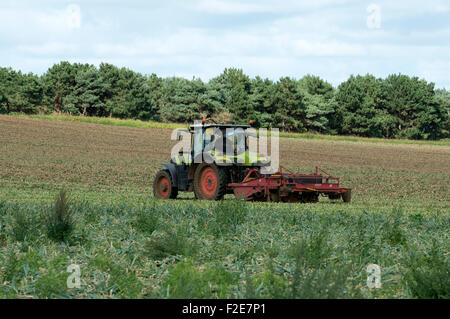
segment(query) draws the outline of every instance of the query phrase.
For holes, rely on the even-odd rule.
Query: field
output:
[[[281,164],[294,171],[309,173],[317,166],[343,179],[343,187],[353,187],[353,201],[349,204],[322,199],[318,204],[279,204],[238,202],[229,197],[222,203],[198,202],[189,194],[182,194],[179,200],[167,202],[154,201],[152,193],[152,182],[155,174],[170,157],[172,127],[134,127],[133,123],[108,125],[41,118],[0,116],[0,297],[41,298],[73,297],[78,298],[241,298],[245,297],[270,298],[353,298],[427,298],[450,297],[449,253],[450,205],[450,147],[445,143],[411,143],[399,141],[386,143],[378,140],[325,138],[280,138]],[[63,187],[69,192],[73,217],[73,230],[63,243],[50,236],[48,217],[54,209],[55,197]],[[381,266],[381,289],[367,288],[367,267],[370,263]],[[70,264],[80,265],[82,287],[69,289],[66,283],[69,274],[66,270]]]

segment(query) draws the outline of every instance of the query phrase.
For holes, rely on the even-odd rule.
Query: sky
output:
[[[195,77],[206,81],[220,74],[227,67],[242,68],[246,74],[276,80],[283,76],[300,78],[307,74],[317,75],[337,86],[352,74],[373,74],[378,77],[385,77],[396,72],[419,77],[435,83],[437,88],[450,88],[450,1],[438,0],[389,1],[385,0],[358,1],[352,0],[250,0],[246,1],[228,0],[180,0],[148,1],[56,0],[42,1],[0,0],[0,66],[41,74],[54,64],[63,61],[98,64],[106,62],[146,74],[155,73],[161,77],[179,76],[191,79]]]

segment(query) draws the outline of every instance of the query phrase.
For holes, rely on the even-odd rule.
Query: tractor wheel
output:
[[[153,190],[154,196],[160,199],[174,199],[177,197],[178,193],[178,188],[172,186],[172,182],[170,174],[167,170],[162,170],[157,173],[157,174],[155,178],[153,186]]]
[[[196,198],[203,200],[222,200],[226,192],[227,183],[225,171],[214,164],[209,164],[203,163],[197,167],[194,176],[194,190]]]
[[[351,190],[347,190],[346,192],[342,194],[343,201],[347,203],[351,202]]]

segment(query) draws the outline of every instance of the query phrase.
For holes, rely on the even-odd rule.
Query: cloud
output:
[[[354,0],[320,0],[310,1],[284,0],[283,2],[268,0],[258,0],[260,1],[252,0],[243,1],[231,0],[199,0],[194,7],[195,10],[213,14],[238,14],[261,13],[297,13],[305,10],[318,9],[331,5],[336,6],[342,5],[348,3],[354,2]]]
[[[4,40],[13,38],[19,41],[31,42],[45,37],[48,38],[67,36],[67,32],[82,28],[82,21],[81,8],[77,5],[73,4],[61,9],[45,8],[47,9],[37,10],[31,7],[20,8],[20,10],[14,7],[8,7],[0,9],[0,35]]]
[[[253,3],[245,2],[247,3],[233,1],[213,0],[200,0],[195,7],[197,10],[215,14],[237,14],[250,13],[265,12],[269,12],[271,8],[269,5],[260,2],[258,3]]]
[[[143,73],[156,73],[162,76],[180,75],[189,77],[198,76],[206,80],[221,73],[225,67],[240,67],[251,76],[260,75],[276,80],[281,76],[300,77],[308,73],[319,75],[336,85],[351,74],[371,73],[380,76],[401,72],[411,75],[427,75],[429,81],[436,81],[438,87],[445,86],[450,88],[450,80],[444,75],[449,73],[450,40],[449,7],[445,1],[431,0],[426,3],[416,0],[410,2],[377,0],[363,2],[351,0],[330,0],[308,1],[286,0],[281,3],[274,0],[245,1],[225,0],[180,2],[172,0],[157,3],[131,0],[127,3],[80,0],[70,6],[69,2],[49,1],[46,5],[33,2],[13,2],[0,4],[0,60],[4,66],[41,73],[53,64],[62,60],[97,64],[103,61],[130,68]],[[372,2],[381,5],[381,29],[368,29],[367,24],[367,6]]]
[[[40,55],[55,55],[66,54],[70,52],[75,53],[78,49],[78,45],[74,43],[67,43],[49,42],[45,43],[36,45],[19,45],[17,48],[18,52],[23,54]]]
[[[66,24],[69,29],[79,29],[81,26],[82,17],[81,14],[81,9],[79,5],[75,4],[70,4],[66,9],[65,16]]]

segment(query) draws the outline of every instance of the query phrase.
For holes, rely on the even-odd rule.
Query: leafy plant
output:
[[[438,247],[436,242],[434,240],[433,246],[429,255],[417,252],[417,250],[413,250],[406,262],[407,267],[404,276],[404,280],[413,297],[423,299],[450,299],[450,262],[449,260]]]
[[[248,208],[246,204],[243,200],[237,200],[226,200],[218,202],[213,212],[214,214],[214,219],[211,230],[215,235],[222,235],[231,232],[236,232],[239,225],[243,223],[246,219],[248,214]]]
[[[35,224],[30,215],[24,210],[18,210],[14,215],[12,226],[12,232],[13,238],[17,241],[22,242],[31,237],[35,230]]]
[[[181,255],[186,256],[190,256],[194,255],[197,250],[197,244],[191,240],[187,236],[187,232],[185,227],[180,226],[174,230],[167,230],[163,233],[156,236],[150,238],[145,242],[144,247],[146,255],[153,259],[159,260],[171,256]]]
[[[358,296],[358,292],[352,286],[352,282],[348,280],[351,275],[351,267],[342,261],[336,260],[330,260],[332,250],[327,241],[327,229],[323,228],[315,232],[293,245],[290,250],[291,255],[294,259],[294,264],[290,287],[290,298],[311,299],[327,299],[346,298]]]
[[[236,282],[236,277],[225,269],[222,265],[214,264],[209,264],[202,271],[197,268],[191,260],[178,263],[170,267],[168,277],[162,285],[162,291],[165,295],[165,297],[177,299],[182,298],[225,298],[229,295],[231,286]]]
[[[3,281],[12,282],[18,275],[20,271],[19,264],[20,266],[19,260],[15,252],[14,251],[10,251],[6,257],[5,267],[2,276]]]
[[[137,229],[137,230],[147,234],[151,234],[156,230],[158,223],[158,217],[155,212],[154,210],[141,209],[137,212],[135,220],[133,223],[133,227]]]
[[[47,234],[49,238],[55,241],[62,242],[68,242],[73,231],[75,226],[74,218],[73,218],[69,200],[66,192],[63,188],[56,197],[54,206],[52,210],[48,213],[45,219],[46,222]]]
[[[406,244],[406,237],[403,231],[400,226],[401,225],[402,211],[398,208],[394,208],[392,212],[392,217],[387,220],[383,227],[384,229],[384,238],[392,245],[402,245]]]

